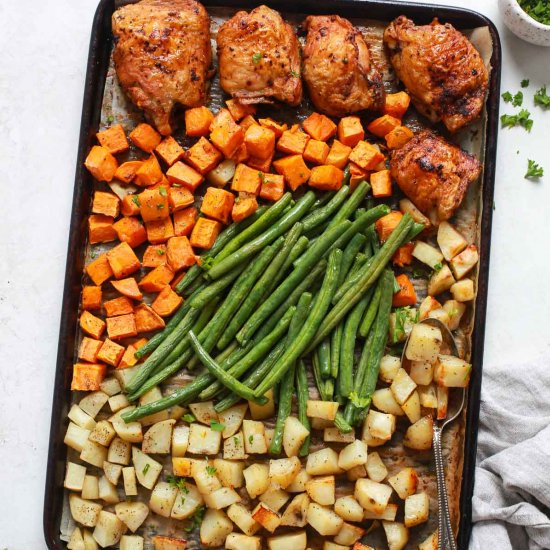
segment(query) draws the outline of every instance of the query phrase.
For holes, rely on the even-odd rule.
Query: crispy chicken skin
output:
[[[114,60],[118,78],[130,98],[138,107],[142,108],[161,134],[168,135],[172,132],[170,117],[174,104],[179,103],[186,107],[192,107],[204,104],[206,97],[206,87],[211,59],[211,51],[208,14],[203,6],[194,0],[143,0],[135,4],[129,4],[115,11],[112,18],[112,28],[115,39]]]
[[[391,62],[399,78],[407,88],[417,109],[433,122],[442,121],[449,131],[454,132],[466,125],[479,116],[484,103],[488,86],[488,72],[479,53],[465,36],[449,24],[440,24],[436,19],[429,25],[417,26],[404,16],[400,16],[387,27],[384,33],[384,42],[389,49]]]
[[[292,27],[284,21],[279,13],[262,4],[250,12],[240,11],[222,25],[217,33],[217,43],[220,81],[222,89],[243,103],[270,103],[276,100],[295,106],[300,103],[302,95],[302,85],[300,77],[300,57],[298,40]]]
[[[303,52],[303,74],[311,99],[317,109],[331,116],[341,116],[366,109],[377,110],[382,107],[384,100],[384,92],[381,74],[372,62],[369,49],[361,33],[347,20],[335,15],[329,16],[308,16],[304,22],[303,27],[307,32],[306,42]]]
[[[429,130],[423,130],[401,148],[393,151],[391,155],[390,164],[391,175],[402,190],[418,208],[432,219],[437,218],[440,222],[449,219],[461,203],[467,191],[469,185],[479,177],[481,170],[481,163],[473,156]]]

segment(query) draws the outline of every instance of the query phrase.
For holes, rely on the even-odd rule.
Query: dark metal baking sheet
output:
[[[86,76],[67,259],[58,352],[56,365],[43,520],[45,540],[49,549],[65,549],[67,544],[60,539],[60,526],[63,503],[63,482],[67,452],[63,440],[66,427],[66,419],[71,401],[70,384],[74,346],[77,333],[77,319],[87,238],[87,216],[94,184],[93,179],[83,166],[87,152],[93,143],[100,122],[102,101],[112,45],[111,15],[120,2],[116,0],[100,0],[93,23]],[[471,358],[474,370],[469,390],[464,450],[464,464],[460,505],[459,549],[467,550],[471,529],[471,500],[473,491],[477,437],[488,283],[488,275],[495,171],[501,60],[500,40],[494,24],[483,15],[464,9],[425,4],[377,0],[320,0],[295,3],[285,0],[265,3],[286,13],[334,13],[351,18],[359,17],[387,21],[404,14],[419,23],[429,23],[435,16],[461,29],[487,27],[492,41],[491,69],[486,114],[485,141],[483,149],[484,167],[479,225],[480,260],[474,323],[471,344]],[[203,2],[206,7],[221,7],[251,9],[261,3],[244,0],[229,0],[214,2],[208,0]]]

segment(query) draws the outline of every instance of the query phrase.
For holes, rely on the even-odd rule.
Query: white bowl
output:
[[[533,44],[541,46],[550,46],[550,25],[545,25],[537,21],[528,15],[521,7],[516,0],[499,0],[499,7],[505,24],[515,35],[524,40]]]

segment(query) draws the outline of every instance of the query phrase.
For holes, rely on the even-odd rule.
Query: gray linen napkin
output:
[[[470,545],[470,550],[537,550],[550,549],[550,359],[545,359],[526,365],[508,365],[500,367],[485,367],[483,376],[476,476],[473,500],[473,517],[474,525]]]

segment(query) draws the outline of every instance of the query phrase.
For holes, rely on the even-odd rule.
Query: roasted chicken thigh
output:
[[[409,141],[402,147],[391,152],[390,169],[392,177],[403,191],[420,210],[435,222],[449,219],[461,203],[470,184],[479,177],[481,170],[481,163],[473,156],[429,130],[424,130]]]
[[[384,92],[381,74],[372,62],[368,47],[361,33],[346,19],[334,15],[330,16],[308,16],[303,25],[308,34],[303,52],[304,60],[303,75],[311,98],[316,108],[331,116],[341,116],[366,109],[377,110],[383,106]]]
[[[449,24],[440,24],[436,19],[429,25],[417,26],[405,16],[400,16],[387,27],[384,33],[384,41],[390,52],[390,59],[398,77],[407,88],[417,109],[434,122],[441,120],[448,130],[453,132],[468,124],[479,115],[483,107],[488,85],[488,72],[479,53],[465,36]]]
[[[222,25],[217,33],[217,43],[220,81],[222,89],[243,103],[269,103],[276,100],[295,106],[300,103],[302,95],[302,86],[300,76],[300,56],[298,39],[292,27],[284,21],[278,12],[262,4],[250,12],[240,11]]]
[[[143,110],[163,136],[171,133],[170,115],[175,104],[179,103],[186,107],[192,107],[204,104],[206,96],[206,87],[211,60],[211,51],[208,14],[203,6],[194,0],[142,0],[137,3],[124,6],[115,11],[112,18],[112,27],[115,41],[114,60],[118,79],[132,101]]]

